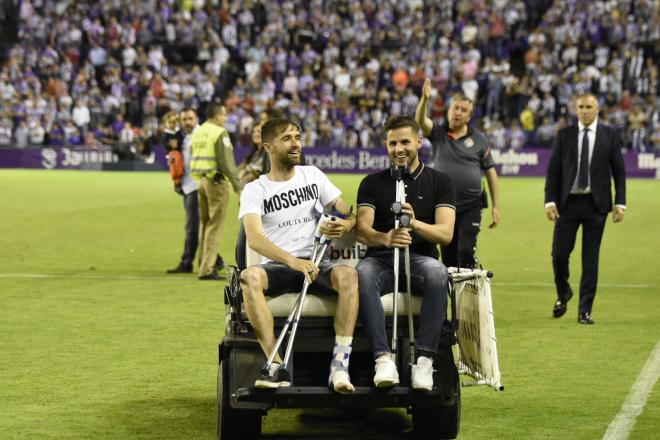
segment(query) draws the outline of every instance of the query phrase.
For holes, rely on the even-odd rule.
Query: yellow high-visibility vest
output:
[[[217,164],[215,145],[216,145],[220,136],[226,132],[225,128],[209,122],[205,122],[192,134],[191,143],[191,175],[196,180],[200,180],[202,176],[212,179],[220,170]]]

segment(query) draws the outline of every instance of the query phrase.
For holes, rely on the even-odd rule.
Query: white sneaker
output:
[[[392,359],[389,355],[380,355],[375,362],[375,370],[374,383],[377,388],[388,388],[399,384],[399,377],[395,362]]]
[[[431,391],[433,386],[433,359],[421,355],[418,359],[416,364],[412,365],[411,377],[412,389],[418,390]]]

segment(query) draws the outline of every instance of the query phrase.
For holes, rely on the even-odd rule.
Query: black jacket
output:
[[[621,149],[621,142],[619,133],[614,128],[598,123],[594,147],[590,164],[590,183],[591,191],[597,210],[603,214],[610,212],[613,206],[612,202],[611,179],[614,178],[615,190],[615,204],[626,205],[626,197],[625,169]],[[560,130],[556,136],[552,154],[549,162],[545,186],[545,203],[555,202],[560,213],[568,197],[577,173],[578,155],[578,126],[574,125]]]

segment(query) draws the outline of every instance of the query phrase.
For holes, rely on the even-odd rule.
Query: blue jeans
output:
[[[417,349],[435,353],[439,344],[447,307],[448,270],[438,259],[411,253],[410,260],[412,294],[423,295],[416,345]],[[360,305],[360,317],[375,356],[391,352],[387,338],[384,311],[379,296],[393,291],[394,282],[393,261],[393,250],[362,259],[357,266],[359,281]],[[406,285],[404,258],[404,249],[400,249],[399,294],[405,293]]]

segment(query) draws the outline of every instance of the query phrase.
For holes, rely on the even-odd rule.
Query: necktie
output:
[[[588,128],[583,131],[582,147],[581,149],[580,162],[578,176],[578,188],[583,189],[587,188],[589,181],[589,143],[588,134],[589,130]]]

